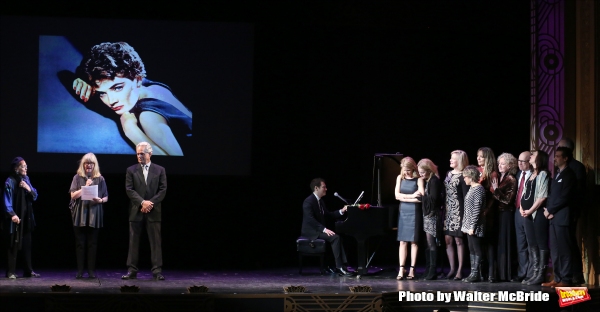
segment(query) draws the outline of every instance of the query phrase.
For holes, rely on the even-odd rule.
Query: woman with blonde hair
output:
[[[87,251],[87,265],[88,275],[91,279],[96,277],[95,273],[96,255],[99,229],[103,227],[103,203],[107,203],[108,197],[107,187],[104,177],[101,175],[99,165],[96,157],[92,152],[84,155],[80,161],[78,170],[72,181],[70,189],[71,201],[70,207],[76,240],[77,273],[76,278],[83,278],[84,265]],[[91,186],[98,185],[98,196],[90,200],[82,200],[82,186]]]
[[[437,248],[436,239],[439,236],[437,224],[438,220],[438,215],[443,204],[443,187],[439,178],[437,166],[429,159],[425,158],[420,160],[417,166],[420,177],[424,180],[425,184],[424,193],[421,200],[423,210],[423,227],[426,234],[427,244],[427,249],[425,253],[426,259],[426,270],[423,279],[430,280],[436,279]]]
[[[447,276],[447,279],[453,279],[458,281],[462,279],[462,270],[464,253],[463,234],[461,230],[464,212],[464,197],[467,193],[470,187],[466,185],[461,171],[469,164],[467,153],[461,150],[456,150],[451,152],[450,167],[453,169],[447,172],[444,182],[446,190],[446,200],[444,229],[446,249],[450,265],[450,271]],[[458,255],[458,266],[455,261],[455,255],[454,242],[456,245],[456,252]]]
[[[516,189],[517,183],[515,176],[517,169],[517,160],[511,153],[503,153],[498,158],[498,165],[500,177],[492,180],[491,190],[493,197],[498,203],[498,208],[495,216],[498,230],[497,243],[497,271],[499,280],[509,281],[512,277],[512,262],[513,236],[515,232],[514,218]]]
[[[399,261],[400,265],[399,272],[397,279],[402,280],[405,278],[409,280],[414,279],[414,269],[417,257],[419,236],[422,230],[422,225],[421,194],[424,194],[424,184],[423,179],[418,176],[417,165],[411,157],[404,157],[400,162],[401,171],[397,178],[395,189],[395,193],[396,199],[400,201],[397,239],[400,243],[399,248]],[[404,269],[407,253],[407,247],[409,241],[411,245],[411,264],[408,276],[404,276],[405,271]]]

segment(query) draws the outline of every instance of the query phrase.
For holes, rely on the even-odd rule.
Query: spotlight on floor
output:
[[[60,285],[56,284],[50,287],[50,288],[52,292],[70,292],[71,288],[71,286],[64,284],[66,285]]]
[[[135,285],[130,285],[132,286],[126,285],[124,285],[120,287],[121,294],[122,293],[137,293],[140,291],[140,287]]]
[[[209,289],[209,288],[203,285],[197,286],[198,285],[194,285],[192,286],[187,288],[188,292],[188,293],[192,294],[203,293],[207,293]]]
[[[283,288],[285,293],[302,293],[306,292],[306,288],[303,286],[299,285],[297,286],[292,285],[288,286],[284,286]]]
[[[349,286],[350,291],[353,293],[368,293],[372,292],[372,288],[371,286],[363,285],[358,285],[356,286]]]

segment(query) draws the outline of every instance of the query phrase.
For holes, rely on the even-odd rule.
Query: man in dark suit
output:
[[[577,232],[577,222],[583,211],[585,202],[586,169],[584,165],[573,157],[568,162],[568,167],[574,171],[577,182],[572,208],[571,206],[571,238],[572,242],[571,246],[573,261],[572,267],[573,275],[573,284],[581,284],[585,283],[583,268],[582,257],[580,248],[581,244],[577,239],[576,230]],[[574,149],[574,142],[568,138],[562,138],[558,145],[559,147],[563,146],[569,148],[573,153]]]
[[[137,158],[139,163],[128,168],[126,174],[126,191],[130,201],[130,205],[129,220],[130,224],[129,239],[129,249],[127,262],[128,270],[127,274],[123,275],[121,279],[136,279],[138,270],[138,253],[140,237],[144,226],[147,230],[151,252],[152,273],[155,280],[164,280],[162,273],[161,221],[161,203],[165,196],[167,188],[167,182],[165,168],[150,162],[150,158],[152,154],[152,148],[150,144],[146,142],[141,142],[136,147]]]
[[[348,272],[345,264],[347,261],[341,237],[325,227],[325,214],[337,219],[347,211],[347,206],[339,210],[331,212],[326,208],[323,198],[326,194],[327,188],[324,180],[320,178],[316,178],[311,181],[310,186],[313,193],[306,198],[303,203],[303,219],[301,232],[301,236],[305,237],[312,240],[319,238],[329,242],[331,245],[335,260],[338,274],[351,277],[352,273]]]
[[[542,286],[549,287],[568,287],[572,285],[572,281],[573,275],[572,270],[571,237],[571,207],[577,184],[575,173],[568,166],[568,162],[572,157],[571,150],[565,147],[558,147],[554,155],[554,162],[557,169],[555,176],[551,183],[548,197],[546,205],[544,209],[544,215],[549,221],[549,228],[550,248],[554,274],[554,280],[547,283],[542,283]]]
[[[515,282],[521,282],[525,279],[530,279],[533,275],[533,268],[531,267],[529,259],[532,252],[528,246],[525,233],[526,231],[525,227],[530,225],[526,223],[525,218],[519,213],[523,190],[526,182],[532,174],[531,167],[529,161],[531,157],[531,152],[525,151],[519,155],[518,162],[519,171],[516,176],[517,180],[517,194],[515,200],[516,211],[514,215],[518,261],[518,265],[517,276],[512,279]]]

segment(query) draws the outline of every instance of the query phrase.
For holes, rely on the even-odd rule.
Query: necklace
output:
[[[533,180],[529,179],[528,179],[525,184],[526,189],[527,187],[528,194],[524,199],[525,201],[529,200],[530,197],[532,192],[532,188]]]

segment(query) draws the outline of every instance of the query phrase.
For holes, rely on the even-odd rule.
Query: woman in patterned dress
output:
[[[483,245],[484,254],[482,262],[487,261],[487,271],[488,281],[493,284],[496,280],[496,257],[498,234],[497,221],[495,217],[497,213],[497,202],[494,198],[491,191],[491,181],[498,178],[496,158],[492,150],[488,147],[482,147],[477,152],[478,169],[480,173],[479,182],[484,188],[486,192],[486,205],[483,212],[486,221],[485,228],[486,233],[484,234]],[[485,276],[485,272],[482,267],[482,276]]]
[[[493,196],[498,202],[498,211],[496,215],[498,227],[497,260],[497,267],[498,279],[506,281],[512,279],[512,265],[513,257],[512,253],[515,228],[514,222],[515,200],[517,182],[515,176],[517,169],[517,162],[515,157],[509,153],[503,153],[498,158],[498,166],[500,175],[500,179],[492,179],[492,190]]]
[[[421,195],[424,194],[424,182],[422,178],[418,177],[417,165],[411,157],[404,157],[400,162],[401,171],[397,179],[395,190],[396,199],[400,201],[398,225],[398,233],[397,240],[400,242],[399,247],[399,261],[400,265],[399,272],[397,279],[401,280],[405,278],[404,274],[405,272],[404,268],[407,254],[407,246],[410,241],[411,247],[411,263],[409,272],[405,279],[413,280],[414,276],[414,269],[417,257],[419,236],[422,231],[422,224]]]
[[[463,177],[466,185],[471,187],[465,196],[464,203],[464,216],[462,228],[462,232],[467,234],[471,263],[471,272],[469,276],[462,281],[464,282],[476,282],[480,281],[480,273],[479,273],[482,256],[482,241],[484,234],[484,225],[485,223],[483,214],[486,201],[486,192],[482,185],[478,183],[480,174],[477,167],[472,165],[466,167],[463,171]]]
[[[447,279],[462,280],[462,271],[464,253],[463,236],[461,230],[463,218],[464,204],[464,195],[468,192],[469,188],[465,183],[462,175],[462,171],[469,163],[467,154],[461,150],[456,150],[451,153],[450,166],[452,169],[446,175],[444,182],[446,190],[446,201],[444,227],[446,250],[450,265],[450,271],[447,276]],[[456,243],[456,253],[458,253],[458,267],[456,264],[454,243]]]
[[[438,175],[438,170],[436,165],[429,159],[426,158],[419,161],[418,166],[418,171],[420,176],[425,182],[425,192],[422,197],[423,215],[423,227],[426,234],[427,244],[427,249],[425,253],[426,259],[426,270],[423,279],[428,280],[436,279],[437,248],[436,239],[438,226],[437,228],[438,217],[443,200],[443,187]]]

